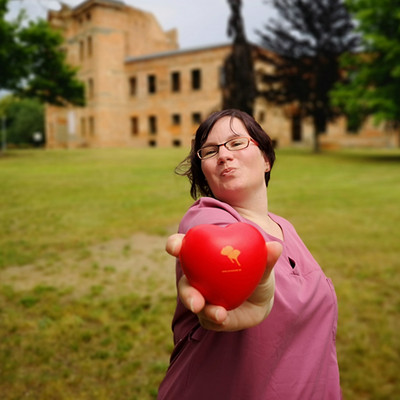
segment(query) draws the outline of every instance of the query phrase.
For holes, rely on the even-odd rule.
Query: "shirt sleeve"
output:
[[[184,216],[181,221],[178,232],[186,234],[192,228],[198,225],[205,224],[211,224],[223,227],[233,223],[246,221],[232,207],[227,204],[212,198],[204,197],[195,202],[189,209]],[[199,326],[198,319],[195,315],[186,309],[178,297],[177,304],[172,324],[174,335],[174,340],[175,344],[183,340],[195,329]],[[183,273],[178,257],[176,260],[176,283],[177,285]]]
[[[195,226],[202,224],[211,224],[219,226],[225,226],[234,223],[243,221],[243,218],[229,205],[212,198],[204,197],[195,202],[189,209],[181,221],[179,228],[179,233],[185,233]]]

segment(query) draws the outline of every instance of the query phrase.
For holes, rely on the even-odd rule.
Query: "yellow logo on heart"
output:
[[[241,265],[238,259],[240,252],[238,249],[234,249],[232,246],[228,245],[224,247],[223,247],[221,251],[221,254],[228,257],[229,259],[232,263],[236,263],[238,266],[242,266]]]

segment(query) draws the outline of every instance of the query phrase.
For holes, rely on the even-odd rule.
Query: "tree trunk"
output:
[[[241,15],[241,0],[228,0],[232,13],[228,25],[228,35],[233,37],[232,53],[225,59],[224,68],[225,79],[223,91],[223,102],[222,106],[224,109],[231,108],[239,109],[253,116],[254,107],[254,103],[257,93],[255,81],[252,48],[246,39],[243,21]]]

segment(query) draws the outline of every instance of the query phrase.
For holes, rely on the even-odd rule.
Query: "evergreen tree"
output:
[[[319,150],[318,135],[324,132],[328,121],[332,120],[338,115],[336,110],[331,103],[329,94],[335,83],[342,79],[339,62],[339,58],[343,53],[355,50],[359,44],[359,38],[354,33],[354,23],[342,0],[270,0],[277,12],[278,18],[272,20],[265,26],[265,32],[257,31],[263,46],[268,50],[272,52],[272,56],[265,56],[265,60],[274,66],[274,72],[263,74],[263,81],[265,89],[262,94],[266,99],[279,105],[289,104],[295,105],[293,119],[301,120],[306,117],[311,117],[313,122],[315,139],[315,151]]]
[[[257,93],[256,88],[252,52],[252,47],[247,41],[245,33],[243,20],[241,14],[241,0],[228,0],[231,10],[231,16],[228,23],[228,35],[233,38],[232,52],[226,59],[224,65],[223,100],[223,109],[235,108],[246,112],[252,115],[253,113],[255,97]]]

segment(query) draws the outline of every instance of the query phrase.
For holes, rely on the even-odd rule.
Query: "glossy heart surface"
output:
[[[181,266],[191,285],[200,291],[208,303],[222,306],[229,310],[237,307],[245,301],[252,293],[258,284],[265,270],[267,259],[267,249],[264,238],[256,228],[246,223],[239,222],[223,227],[206,224],[196,226],[188,231],[183,240],[179,258]]]

